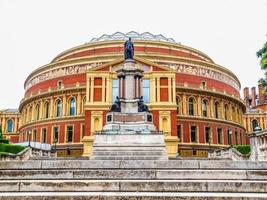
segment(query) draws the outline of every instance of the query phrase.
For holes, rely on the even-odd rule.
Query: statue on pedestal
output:
[[[129,59],[133,59],[134,53],[134,46],[132,40],[131,42],[131,38],[128,39],[130,40],[125,41],[124,46],[124,58],[125,60]]]
[[[143,97],[144,96],[141,96],[138,102],[138,112],[149,112],[149,110],[148,106],[144,104]]]
[[[114,101],[114,105],[113,103],[110,109],[110,112],[121,112],[121,103],[119,98],[118,97],[117,95],[115,102]]]

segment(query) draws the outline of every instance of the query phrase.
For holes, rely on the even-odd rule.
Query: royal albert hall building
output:
[[[228,145],[248,143],[245,129],[243,125],[242,118],[245,108],[243,101],[240,97],[240,83],[237,77],[229,70],[217,64],[207,55],[196,49],[179,44],[172,39],[146,32],[141,34],[132,31],[126,34],[118,32],[111,35],[103,35],[99,38],[93,38],[90,42],[67,50],[59,54],[48,64],[38,68],[29,75],[25,82],[25,95],[20,103],[19,110],[21,114],[19,133],[19,142],[25,142],[29,141],[52,144],[56,149],[59,156],[81,156],[83,152],[83,138],[89,136],[93,137],[96,132],[101,130],[106,122],[106,113],[118,95],[119,83],[116,71],[122,68],[124,60],[123,55],[124,50],[123,45],[125,40],[131,37],[134,43],[135,49],[134,59],[138,68],[144,70],[144,76],[142,80],[142,94],[144,101],[149,107],[153,115],[153,121],[158,130],[163,131],[165,135],[174,145],[178,145],[178,151],[181,156],[193,156],[206,157],[209,149],[230,147]]]

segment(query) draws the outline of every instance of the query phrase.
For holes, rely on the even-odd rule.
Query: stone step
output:
[[[155,146],[149,147],[136,147],[124,146],[126,147],[120,146],[94,146],[94,151],[98,150],[103,151],[166,151],[166,148],[164,147],[153,147]]]
[[[0,171],[4,169],[6,170],[11,169],[19,169],[23,170],[28,169],[44,169],[48,170],[57,169],[168,169],[172,170],[177,169],[201,169],[205,170],[207,169],[230,170],[258,170],[267,169],[267,162],[240,161],[222,160],[172,160],[164,161],[158,160],[154,161],[136,160],[115,160],[105,161],[97,160],[67,159],[63,160],[61,159],[57,160],[51,159],[53,160],[38,160],[16,161],[10,161],[8,162],[4,161],[0,161]]]
[[[33,200],[31,199],[38,200],[46,200],[50,199],[65,200],[72,200],[76,199],[89,200],[117,200],[121,199],[134,200],[178,200],[184,199],[199,200],[216,200],[220,199],[235,200],[260,200],[267,199],[267,194],[259,193],[236,193],[214,192],[173,192],[169,193],[163,192],[37,192],[39,193],[33,192],[6,192],[1,194],[0,200]]]
[[[77,192],[99,192],[103,191],[108,192],[154,192],[221,192],[225,192],[258,193],[267,193],[267,181],[263,181],[231,180],[10,180],[6,181],[1,179],[0,184],[0,191],[3,192],[66,192],[70,191]]]
[[[105,155],[95,155],[94,152],[90,158],[92,160],[168,160],[168,158],[166,156],[160,155],[159,156],[155,155],[143,155],[145,156],[139,155],[124,155],[126,156],[120,155],[109,155],[108,153]]]
[[[162,151],[102,151],[98,150],[100,151],[93,151],[93,155],[96,156],[100,156],[104,155],[109,156],[157,156],[166,155],[166,152]]]
[[[220,180],[267,180],[267,170],[151,170],[147,169],[133,170],[122,170],[116,169],[107,170],[103,169],[89,170],[65,170],[59,169],[61,170],[0,170],[0,180],[31,180],[38,179],[42,180],[46,179],[57,180],[77,179],[88,180],[92,179],[97,180],[104,180],[102,179],[111,180],[119,179],[138,180],[148,179],[157,180],[200,180],[202,179],[207,180],[211,180],[215,179]]]

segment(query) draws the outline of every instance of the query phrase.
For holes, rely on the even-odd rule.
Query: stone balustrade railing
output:
[[[235,161],[248,160],[249,160],[249,155],[244,155],[239,152],[234,148],[231,148],[230,146],[230,148],[215,150],[209,152],[208,157],[214,159],[227,159]]]

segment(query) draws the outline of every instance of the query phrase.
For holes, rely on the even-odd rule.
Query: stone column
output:
[[[171,79],[172,78],[168,77],[168,102],[171,102],[172,100],[172,93],[171,95],[172,92],[171,83]]]
[[[50,102],[50,118],[53,118],[54,114],[54,101],[53,97],[51,97]]]
[[[14,125],[13,132],[17,132],[17,124],[18,120],[17,116],[15,116],[14,123]]]
[[[81,113],[81,96],[80,91],[77,96],[77,115],[80,115]]]
[[[258,159],[258,152],[259,154],[258,150],[257,145],[259,145],[257,142],[257,138],[255,133],[252,133],[250,137],[250,143],[251,149],[250,158],[248,158],[252,161],[257,161]]]
[[[223,119],[224,119],[223,116],[225,112],[224,111],[224,104],[222,100],[221,102],[221,106],[220,104],[221,112],[220,118]]]
[[[160,102],[160,78],[158,77],[156,78],[157,84],[157,89],[156,87],[157,91],[157,95],[156,100],[158,102]]]
[[[108,103],[112,102],[111,97],[112,97],[111,92],[112,94],[111,87],[112,89],[111,83],[111,79],[109,78],[107,78],[107,102],[110,102]]]
[[[31,120],[29,121],[34,121],[35,119],[35,102],[34,104],[33,102],[32,107]]]
[[[92,104],[93,100],[94,88],[94,78],[91,78],[91,82],[90,91],[90,101]]]
[[[202,116],[202,111],[201,113],[202,107],[202,103],[201,98],[199,95],[197,98],[197,106],[198,110],[197,108],[198,112],[198,115],[201,116]]]
[[[151,91],[151,102],[154,103],[156,98],[155,95],[155,89],[156,91],[155,84],[155,78],[154,77],[150,79],[151,81],[151,89],[150,87]]]
[[[2,119],[2,133],[5,133],[6,132],[5,128],[6,130],[6,118],[4,116]]]
[[[210,103],[210,111],[212,112],[210,112],[212,119],[214,116],[214,100],[215,99],[211,98]]]
[[[173,100],[171,101],[176,102],[176,87],[175,78],[172,78],[173,94]]]
[[[40,114],[39,115],[41,120],[43,117],[43,100],[41,100],[40,103]]]
[[[139,77],[137,76],[135,76],[135,98],[138,98],[140,96],[139,93]]]
[[[67,105],[66,99],[66,95],[64,95],[62,101],[62,116],[66,116],[66,105],[67,107],[66,103]]]
[[[90,78],[87,78],[87,82],[86,95],[86,101],[89,101],[90,99],[90,95],[89,97],[90,91]]]
[[[124,85],[123,81],[124,83],[123,78],[121,75],[119,78],[119,98],[123,98],[123,83]]]
[[[106,80],[105,82],[106,78],[104,77],[102,77],[102,102],[105,102],[105,97],[106,95],[105,93],[106,89],[105,91],[106,85]]]
[[[183,109],[182,113],[183,111],[183,115],[187,115],[187,101],[186,96],[183,92],[182,99]]]

